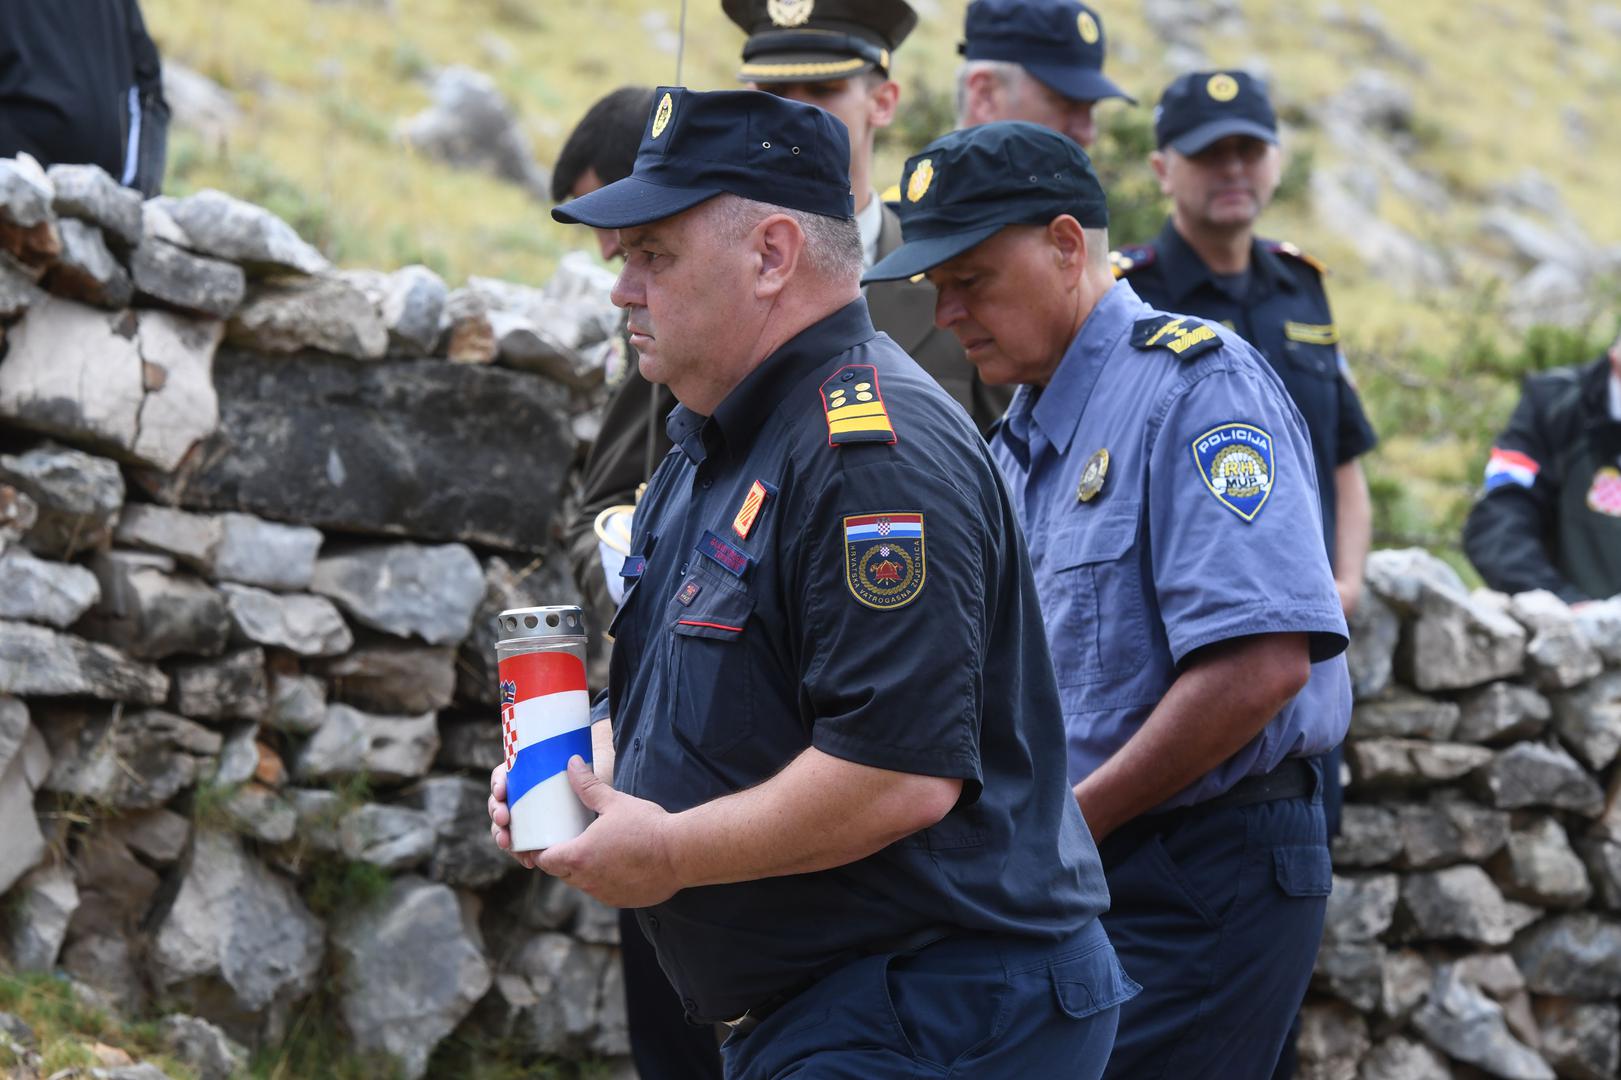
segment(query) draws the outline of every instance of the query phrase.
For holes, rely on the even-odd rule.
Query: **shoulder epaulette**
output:
[[[829,446],[859,443],[894,444],[897,440],[881,394],[876,368],[871,365],[847,365],[837,371],[822,384],[820,391],[828,428]]]
[[[895,183],[883,191],[879,196],[880,201],[885,204],[893,206],[897,205],[901,202],[902,194],[899,184]]]
[[[1189,360],[1209,350],[1221,348],[1221,339],[1213,328],[1192,317],[1162,314],[1138,320],[1135,324],[1131,344],[1144,351],[1162,347],[1183,360]]]
[[[1304,252],[1297,246],[1292,243],[1284,241],[1273,241],[1267,243],[1268,250],[1276,254],[1283,255],[1305,264],[1313,269],[1320,275],[1326,275],[1328,271],[1327,265],[1315,257]]]
[[[1153,245],[1129,245],[1110,253],[1110,262],[1114,277],[1118,280],[1137,270],[1152,264],[1158,255]]]

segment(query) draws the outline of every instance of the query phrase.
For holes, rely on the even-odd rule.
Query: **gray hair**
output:
[[[1088,251],[1088,268],[1095,270],[1102,270],[1112,274],[1110,255],[1109,233],[1106,227],[1082,228]]]
[[[955,101],[958,127],[965,126],[966,116],[968,83],[972,75],[979,72],[988,72],[1016,100],[1021,94],[1029,75],[1021,65],[1015,62],[994,60],[969,60],[961,65],[957,74]]]
[[[802,256],[803,264],[815,275],[831,281],[857,281],[863,271],[863,247],[859,228],[854,218],[838,218],[770,204],[724,193],[712,202],[717,222],[734,240],[740,239],[767,217],[780,214],[794,220],[806,238]]]

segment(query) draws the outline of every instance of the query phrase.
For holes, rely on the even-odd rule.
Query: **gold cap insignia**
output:
[[[918,163],[908,183],[906,194],[909,201],[915,203],[922,199],[929,189],[934,177],[934,171],[931,158],[926,158]]]
[[[655,140],[660,137],[670,121],[673,111],[673,102],[671,94],[667,92],[663,96],[659,103],[652,123],[651,136]]]
[[[1089,12],[1083,10],[1078,14],[1077,21],[1079,35],[1083,42],[1089,45],[1096,44],[1100,38],[1100,28],[1094,16]]]
[[[773,24],[780,27],[798,27],[807,22],[811,16],[814,6],[814,0],[767,0],[767,12]]]
[[[1223,73],[1214,74],[1208,81],[1206,89],[1209,96],[1215,101],[1225,103],[1233,100],[1239,94],[1239,87],[1237,81],[1230,75]]]

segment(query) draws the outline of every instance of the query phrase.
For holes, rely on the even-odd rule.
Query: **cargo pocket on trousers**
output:
[[[1304,898],[1329,896],[1332,886],[1332,866],[1329,851],[1325,845],[1276,846],[1272,851],[1276,881],[1285,895]]]
[[[1072,1019],[1083,1019],[1109,1008],[1115,1007],[1134,997],[1143,988],[1126,974],[1112,948],[1101,948],[1085,955],[1055,962],[1048,970],[1059,1009]]]

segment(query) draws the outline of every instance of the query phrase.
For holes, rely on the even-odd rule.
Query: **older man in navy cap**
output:
[[[867,317],[843,126],[826,112],[762,93],[660,90],[631,176],[552,211],[559,219],[619,230],[627,261],[615,288],[647,378],[668,385],[680,403],[667,422],[675,448],[657,470],[637,511],[611,669],[596,728],[613,739],[592,770],[576,757],[567,768],[577,794],[599,816],[579,838],[521,859],[610,904],[633,908],[692,1019],[732,1025],[723,1053],[729,1078],[970,1076],[1008,1079],[1100,1076],[1122,1003],[1134,993],[1096,916],[1108,904],[1096,851],[1064,777],[1062,727],[1030,569],[1006,490],[969,417]],[[494,771],[490,809],[497,844],[509,846],[504,772]]]
[[[1135,100],[1103,73],[1106,45],[1101,15],[1078,0],[975,0],[967,8],[964,40],[958,49],[966,59],[958,74],[957,96],[958,126],[964,128],[989,122],[1019,120],[1042,125],[1067,136],[1088,148],[1096,138],[1095,104],[1115,97],[1135,104]]]
[[[1124,1007],[1109,1077],[1258,1080],[1270,1077],[1312,971],[1331,880],[1316,757],[1341,740],[1350,716],[1346,626],[1323,547],[1309,436],[1274,372],[1251,347],[1222,326],[1153,309],[1110,273],[1106,199],[1084,151],[1044,127],[1001,122],[951,134],[909,160],[903,179],[903,247],[868,273],[875,280],[926,272],[940,292],[937,320],[954,331],[988,381],[1022,383],[992,445],[1028,537],[1064,711],[1073,792],[1100,846],[1113,902],[1104,922],[1144,993]]]

